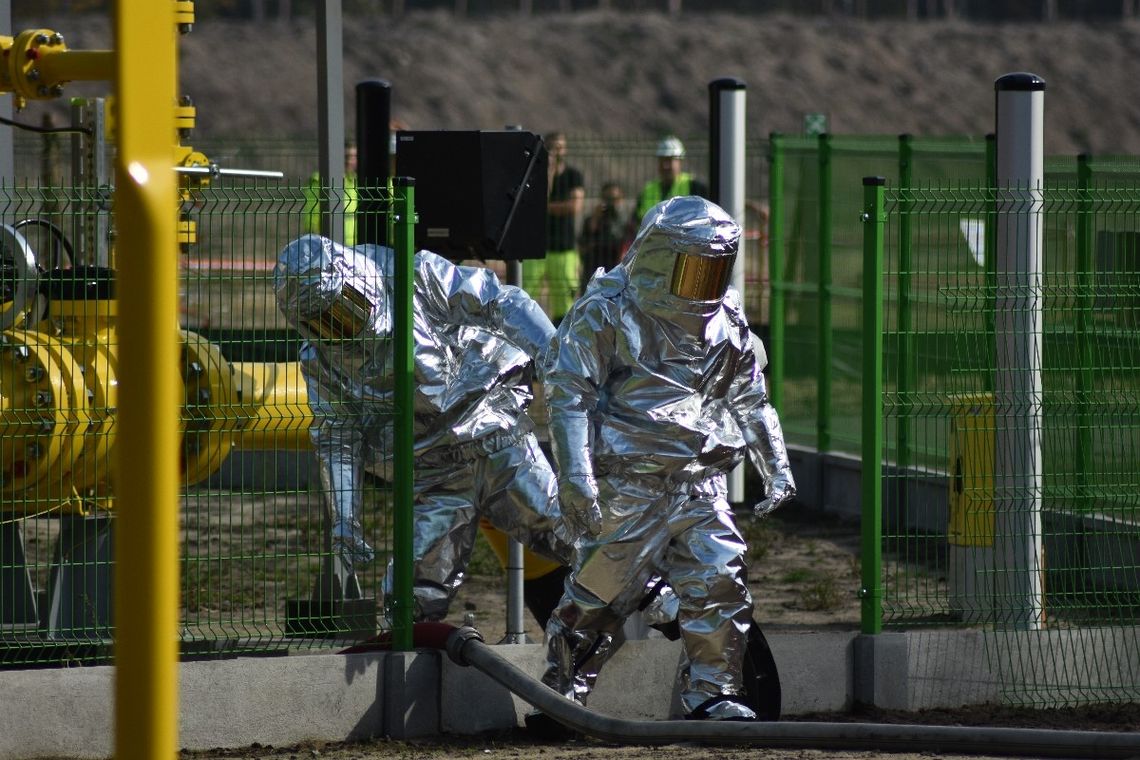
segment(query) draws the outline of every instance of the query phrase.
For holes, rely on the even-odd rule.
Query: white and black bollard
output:
[[[1031,73],[1010,73],[996,80],[996,135],[997,229],[995,313],[996,369],[994,380],[995,446],[994,475],[994,612],[997,625],[1018,630],[1035,630],[1044,626],[1044,568],[1042,522],[1042,305],[1043,149],[1044,80]]]
[[[745,221],[745,120],[746,86],[741,80],[733,78],[719,78],[709,83],[710,103],[710,136],[709,167],[711,200],[726,210],[743,228]],[[732,283],[744,301],[745,281],[746,236],[742,234],[732,276]],[[742,504],[744,500],[744,465],[740,464],[728,476],[728,501],[734,505]]]

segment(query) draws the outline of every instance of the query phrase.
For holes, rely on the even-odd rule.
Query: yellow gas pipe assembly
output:
[[[113,508],[113,477],[109,466],[115,441],[116,372],[116,306],[113,270],[93,267],[57,271],[46,277],[39,293],[48,299],[46,316],[27,329],[12,329],[0,334],[0,503],[3,510],[36,513],[56,508],[73,513]],[[296,450],[310,448],[308,430],[312,419],[298,363],[227,362],[218,347],[192,331],[181,330],[180,334],[182,394],[182,477],[185,484],[200,482],[216,471],[234,449]]]

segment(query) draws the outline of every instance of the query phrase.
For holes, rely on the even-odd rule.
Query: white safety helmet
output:
[[[684,145],[677,137],[670,135],[660,140],[657,145],[656,152],[656,156],[660,158],[684,158],[686,154]]]

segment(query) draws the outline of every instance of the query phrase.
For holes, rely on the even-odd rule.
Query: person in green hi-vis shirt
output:
[[[680,139],[670,134],[659,141],[655,150],[657,160],[658,178],[645,184],[639,194],[628,225],[628,236],[631,240],[639,228],[644,215],[659,202],[680,196],[693,195],[708,198],[708,189],[704,183],[693,178],[691,174],[682,170],[683,162],[686,156],[686,150]]]
[[[357,147],[350,143],[345,147],[345,166],[343,192],[343,206],[339,214],[343,220],[343,244],[354,247],[356,241],[356,213],[358,201],[358,194],[356,181],[357,159]],[[324,184],[318,171],[311,175],[304,192],[305,200],[303,223],[305,232],[321,233],[320,201]]]
[[[566,135],[561,132],[552,132],[544,137],[549,156],[548,174],[547,231],[547,250],[543,259],[531,259],[522,261],[522,288],[543,306],[555,325],[569,309],[578,295],[581,262],[576,245],[577,221],[581,213],[585,196],[583,173],[566,162],[568,146]]]

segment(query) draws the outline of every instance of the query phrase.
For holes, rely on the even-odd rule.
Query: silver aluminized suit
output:
[[[481,515],[536,552],[565,564],[571,548],[560,538],[555,475],[540,448],[526,410],[531,399],[532,361],[546,351],[555,328],[535,302],[521,289],[501,283],[491,270],[458,266],[432,252],[415,253],[413,287],[415,500],[414,511],[414,588],[417,620],[442,618],[464,577]],[[392,289],[394,251],[374,244],[347,248],[317,235],[305,235],[285,246],[274,271],[278,307],[306,339],[299,361],[315,420],[310,432],[320,464],[322,484],[331,501],[334,546],[348,567],[374,559],[361,527],[363,469],[390,477],[393,428],[391,420],[393,398]]]
[[[544,381],[563,517],[580,535],[564,594],[547,627],[548,663],[543,682],[567,696],[583,702],[613,646],[619,627],[644,599],[647,579],[659,574],[672,586],[679,600],[679,622],[687,657],[681,699],[688,716],[715,719],[753,719],[756,713],[733,698],[742,694],[741,668],[753,604],[746,583],[745,544],[727,500],[727,474],[747,453],[765,481],[768,496],[755,508],[762,515],[794,495],[795,488],[777,414],[769,402],[762,372],[767,360],[760,340],[750,332],[736,291],[727,286],[741,230],[719,206],[691,195],[664,201],[648,212],[625,260],[607,273],[598,273],[560,325],[545,366]]]

